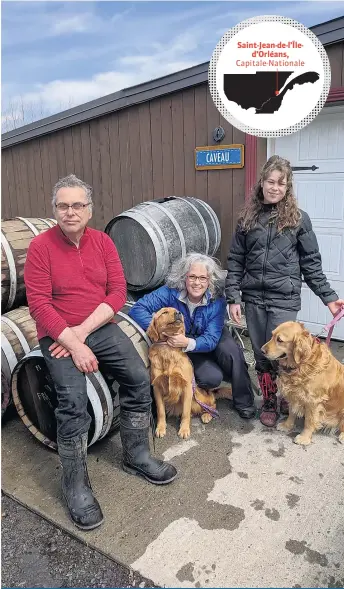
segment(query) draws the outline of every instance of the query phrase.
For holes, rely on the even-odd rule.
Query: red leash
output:
[[[344,315],[344,304],[337,312],[333,318],[332,321],[327,324],[324,328],[328,333],[326,340],[326,344],[329,346],[333,331],[336,324]]]

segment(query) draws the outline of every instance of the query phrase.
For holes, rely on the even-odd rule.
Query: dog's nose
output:
[[[182,318],[182,313],[177,311],[175,313],[175,318],[176,322],[177,320],[181,320]]]

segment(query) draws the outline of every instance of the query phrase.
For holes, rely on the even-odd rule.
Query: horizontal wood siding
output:
[[[51,190],[58,179],[67,174],[74,173],[94,187],[95,210],[91,225],[102,230],[113,217],[141,202],[173,195],[180,196],[190,195],[202,199],[211,205],[220,219],[222,231],[222,242],[218,255],[224,263],[235,226],[238,213],[244,201],[245,187],[245,169],[201,171],[196,171],[194,165],[194,150],[196,146],[214,145],[213,129],[221,124],[226,134],[222,144],[245,143],[245,134],[230,125],[219,113],[214,105],[206,83],[140,104],[7,148],[2,150],[2,217],[7,218],[15,216],[32,217],[46,217],[51,215]],[[332,70],[332,87],[344,86],[344,42],[327,48]],[[266,139],[257,139],[257,175],[266,158]]]

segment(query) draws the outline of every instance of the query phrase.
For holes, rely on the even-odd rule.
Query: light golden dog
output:
[[[301,323],[289,321],[280,325],[272,333],[272,339],[263,346],[262,350],[269,360],[278,360],[280,369],[278,384],[281,393],[289,403],[289,417],[278,425],[278,429],[287,432],[293,429],[297,417],[305,416],[304,430],[294,438],[296,444],[310,445],[314,431],[324,428],[329,429],[339,429],[339,440],[344,444],[344,366],[334,357],[326,344],[321,342],[309,333]]]
[[[207,392],[197,386],[193,392],[194,373],[192,364],[186,353],[180,348],[174,348],[166,343],[169,336],[180,334],[185,334],[184,321],[183,315],[174,308],[163,308],[155,313],[147,332],[148,337],[153,341],[149,351],[151,380],[157,408],[157,427],[155,432],[157,437],[164,437],[166,433],[166,412],[176,416],[182,416],[178,435],[186,440],[190,435],[190,425],[191,415],[200,415],[203,423],[211,422],[212,415],[199,405],[195,399],[207,405],[212,409],[216,409],[216,399],[213,391]],[[217,388],[216,398],[232,398],[230,387]]]

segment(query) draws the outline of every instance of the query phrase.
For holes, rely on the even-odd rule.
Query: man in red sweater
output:
[[[115,245],[107,234],[86,226],[92,215],[92,188],[71,174],[57,183],[53,190],[53,209],[58,225],[32,239],[28,250],[24,273],[30,315],[36,320],[39,343],[57,392],[58,406],[56,410],[58,451],[62,466],[62,490],[72,519],[77,526],[85,530],[93,529],[103,522],[103,513],[92,491],[86,465],[88,434],[91,419],[87,411],[87,393],[85,373],[93,372],[103,367],[114,376],[118,383],[121,409],[120,420],[120,432],[123,449],[123,467],[126,472],[141,475],[154,484],[167,484],[178,474],[172,465],[151,457],[149,449],[149,432],[151,401],[149,373],[134,346],[112,319],[126,302],[126,284],[122,266]]]

